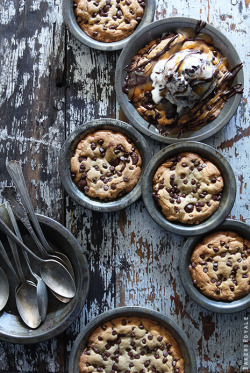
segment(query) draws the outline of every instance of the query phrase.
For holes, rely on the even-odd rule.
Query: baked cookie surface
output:
[[[189,270],[195,286],[206,296],[217,300],[232,301],[241,298],[249,293],[250,289],[250,241],[243,238],[234,232],[228,231],[220,231],[207,236],[195,248],[192,254]]]
[[[144,13],[145,4],[145,0],[74,0],[74,11],[76,16],[77,22],[83,31],[90,37],[99,41],[108,43],[118,41],[124,39],[133,33],[138,24],[141,20]]]
[[[219,206],[222,197],[223,183],[223,179],[220,172],[216,166],[209,161],[202,159],[199,155],[191,153],[182,153],[177,156],[165,161],[157,170],[153,179],[153,195],[157,202],[161,208],[162,212],[169,221],[175,221],[186,224],[198,224],[206,219],[214,213]]]
[[[71,159],[71,173],[73,181],[78,187],[82,191],[88,196],[94,198],[98,198],[102,200],[112,200],[129,192],[135,187],[140,177],[142,160],[139,152],[135,147],[132,141],[121,133],[104,130],[100,130],[90,134],[78,143],[75,153]]]
[[[88,344],[81,356],[79,365],[80,373],[91,372],[98,372],[113,373],[117,372],[124,373],[146,373],[150,372],[169,373],[184,373],[184,361],[181,355],[179,347],[173,336],[156,322],[148,319],[133,317],[120,317],[112,320],[97,328],[89,337]]]

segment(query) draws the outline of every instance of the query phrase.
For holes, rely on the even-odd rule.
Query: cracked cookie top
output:
[[[249,274],[250,262],[250,241],[243,238],[234,232],[228,231],[221,231],[209,235],[203,239],[203,241],[196,246],[192,254],[189,270],[194,284],[204,295],[217,300],[233,301],[242,297],[248,294],[250,290],[250,278]]]
[[[141,20],[144,13],[145,4],[145,0],[74,0],[74,11],[76,16],[77,22],[83,31],[90,37],[99,41],[108,43],[121,40],[129,36],[134,30]]]
[[[157,202],[160,206],[165,217],[170,221],[175,221],[187,224],[198,224],[213,214],[219,206],[222,197],[223,183],[223,179],[219,170],[213,163],[200,157],[199,155],[191,153],[182,153],[177,156],[167,160],[157,169],[153,179],[153,195]]]
[[[107,322],[95,330],[89,338],[88,343],[81,356],[79,365],[80,373],[90,372],[121,373],[146,373],[150,372],[163,373],[184,373],[184,361],[182,358],[179,347],[175,339],[165,328],[161,327],[158,323],[148,319],[133,317],[120,317]]]
[[[102,200],[112,200],[129,192],[135,187],[140,177],[142,160],[139,152],[131,140],[124,135],[120,133],[107,130],[99,130],[88,135],[78,143],[75,153],[71,159],[71,174],[73,180],[80,190],[90,197],[94,198],[98,198]]]

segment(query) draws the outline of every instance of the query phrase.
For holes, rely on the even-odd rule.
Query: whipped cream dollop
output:
[[[217,83],[218,69],[213,63],[214,56],[212,52],[204,53],[198,50],[186,49],[173,54],[167,59],[159,60],[154,67],[150,77],[152,81],[153,90],[151,91],[153,100],[157,105],[164,97],[173,104],[177,106],[177,112],[179,113],[186,107],[192,108],[200,99],[207,96],[215,87]]]

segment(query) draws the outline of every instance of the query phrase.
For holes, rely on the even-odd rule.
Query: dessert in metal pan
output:
[[[109,43],[121,40],[132,34],[134,30],[140,22],[143,16],[146,4],[144,0],[78,0],[74,0],[74,10],[77,22],[83,31],[90,37],[98,41]]]
[[[142,160],[139,152],[136,148],[132,141],[122,134],[117,132],[102,130],[90,134],[80,141],[77,146],[75,153],[71,159],[71,174],[73,180],[80,190],[90,197],[105,200],[113,200],[120,197],[126,193],[130,192],[136,185],[140,177]]]
[[[178,133],[198,128],[214,120],[219,114],[227,100],[232,96],[238,93],[242,93],[242,84],[232,85],[233,79],[241,68],[242,64],[235,66],[229,71],[228,66],[228,61],[216,47],[211,36],[201,32],[205,25],[199,21],[195,30],[188,28],[183,28],[154,40],[139,51],[133,59],[128,71],[122,91],[127,94],[130,101],[135,107],[139,114],[148,122],[156,126],[161,134]]]
[[[220,301],[233,301],[241,298],[249,294],[250,290],[249,274],[250,258],[250,241],[240,236],[235,232],[229,231],[220,231],[211,234],[203,239],[195,248],[192,254],[189,270],[193,280],[194,285],[207,297]]]
[[[79,369],[81,373],[88,372],[109,372],[113,373],[118,372],[124,373],[153,372],[180,373],[184,373],[184,362],[178,345],[175,339],[165,328],[161,327],[158,323],[148,319],[133,317],[118,317],[100,326],[93,332],[89,338],[88,343],[81,356],[80,360]]]

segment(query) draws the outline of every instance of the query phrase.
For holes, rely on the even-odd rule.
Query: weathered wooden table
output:
[[[0,189],[11,183],[4,166],[7,159],[21,159],[32,198],[37,207],[37,211],[60,221],[77,237],[83,248],[89,262],[91,274],[91,290],[81,315],[66,332],[56,338],[40,344],[27,346],[8,343],[0,343],[0,372],[37,372],[41,373],[68,372],[68,357],[74,340],[86,323],[103,311],[125,305],[139,305],[152,308],[172,317],[185,331],[195,349],[200,373],[240,373],[243,362],[243,332],[245,311],[230,315],[214,314],[203,309],[194,303],[185,292],[180,282],[177,265],[184,238],[167,233],[150,218],[141,200],[125,210],[115,213],[100,213],[92,212],[78,206],[64,193],[57,170],[59,152],[66,136],[77,126],[92,118],[107,117],[120,117],[114,90],[114,74],[118,53],[104,53],[92,50],[78,42],[65,28],[62,16],[62,5],[60,0],[0,0],[0,38],[1,63],[0,78],[1,158]],[[189,16],[206,21],[218,28],[232,41],[244,63],[245,84],[244,95],[237,113],[226,127],[206,142],[221,151],[231,164],[236,174],[237,186],[237,198],[230,217],[250,224],[250,209],[249,189],[250,175],[249,160],[250,138],[249,111],[247,99],[249,93],[250,49],[249,0],[182,0],[157,0],[157,9],[155,19],[174,16]],[[165,146],[148,140],[155,153]]]

